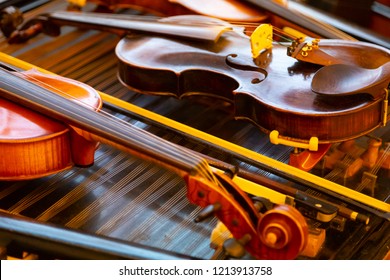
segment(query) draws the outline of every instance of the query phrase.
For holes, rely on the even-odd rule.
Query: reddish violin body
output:
[[[153,36],[137,35],[129,36],[121,40],[116,49],[116,53],[119,59],[119,77],[122,83],[133,89],[144,93],[168,95],[183,98],[187,96],[202,95],[228,100],[234,105],[236,118],[248,119],[268,132],[276,129],[282,137],[299,141],[306,141],[313,137],[318,137],[320,143],[330,143],[358,137],[371,131],[381,125],[383,120],[382,111],[385,98],[385,88],[378,89],[380,97],[374,100],[371,96],[363,93],[352,96],[326,96],[314,93],[311,89],[311,82],[317,71],[324,66],[299,61],[287,55],[287,46],[275,44],[271,50],[266,52],[255,61],[252,58],[249,38],[242,34],[232,32],[223,34],[217,43],[209,43]],[[334,40],[326,40],[319,43],[319,49],[341,62],[359,67],[374,69],[390,61],[390,50],[369,44]],[[390,82],[390,77],[387,76],[386,85]],[[184,16],[178,20],[184,22]]]
[[[2,156],[0,163],[0,180],[12,180],[31,179],[49,175],[71,167],[75,164],[85,166],[93,163],[93,155],[96,144],[85,141],[82,137],[78,137],[69,127],[60,122],[56,121],[36,112],[1,98],[0,103],[1,128],[0,131],[0,152]],[[33,70],[22,73],[25,78],[42,84],[42,86],[51,89],[60,93],[57,89],[61,89],[76,98],[81,102],[88,104],[97,110],[102,104],[100,96],[81,83],[61,77],[55,77],[51,75],[46,75]],[[73,143],[78,142],[77,146]]]

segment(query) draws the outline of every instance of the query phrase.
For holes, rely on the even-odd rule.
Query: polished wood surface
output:
[[[22,180],[37,178],[58,172],[71,167],[75,164],[84,165],[89,165],[93,163],[93,158],[90,157],[95,145],[90,146],[79,142],[75,145],[75,139],[71,137],[71,132],[68,127],[62,123],[42,115],[27,108],[8,101],[7,99],[0,98],[1,128],[0,150],[2,157],[0,164],[0,180]],[[84,86],[80,83],[64,78],[55,78],[49,75],[42,74],[34,70],[30,70],[22,73],[16,74],[50,89],[54,90],[60,93],[66,92],[78,97],[80,101],[98,109],[101,104],[101,100]],[[92,150],[88,154],[87,149]],[[4,71],[2,75],[7,75]]]
[[[286,46],[275,44],[270,52],[262,54],[255,64],[250,55],[249,38],[233,32],[225,35],[215,44],[208,44],[189,41],[136,35],[122,39],[115,50],[119,60],[119,77],[123,83],[132,89],[144,93],[172,95],[180,98],[197,95],[209,96],[230,101],[235,107],[235,117],[249,119],[267,131],[278,130],[281,136],[304,141],[314,136],[319,138],[320,143],[338,142],[364,135],[381,125],[382,102],[385,97],[384,89],[379,89],[380,99],[372,100],[371,96],[363,93],[352,97],[337,96],[331,98],[316,94],[311,89],[311,82],[315,74],[321,67],[315,64],[302,62],[286,55],[287,50]],[[332,41],[328,42],[324,40],[324,51],[333,57],[348,61],[358,67],[376,68],[383,63],[390,60],[389,50],[372,45],[358,43],[346,42],[347,48],[342,47],[339,41],[335,41],[332,49]]]

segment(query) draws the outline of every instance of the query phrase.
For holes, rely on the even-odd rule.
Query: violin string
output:
[[[204,17],[210,21],[206,21],[202,22],[198,21],[181,22],[178,24],[182,25],[197,26],[202,27],[225,26],[240,27],[254,29],[258,27],[262,23],[239,21],[229,21],[229,22],[218,19],[211,19]],[[282,29],[275,26],[271,25],[274,31],[274,35],[278,37],[287,41],[293,41],[299,38],[292,35]],[[162,24],[171,24],[174,22],[168,21],[164,21],[164,17],[152,16],[142,16],[132,15],[131,18],[140,21],[157,21]],[[121,16],[119,13],[114,15],[108,15],[106,16],[118,19],[129,19],[128,15]],[[246,32],[249,36],[252,32],[251,30]],[[198,17],[203,17],[202,15]]]
[[[90,175],[87,180],[82,181],[74,187],[68,192],[58,200],[51,205],[46,208],[43,212],[36,216],[36,219],[42,221],[47,221],[51,219],[66,208],[68,206],[68,202],[75,202],[87,196],[95,190],[96,186],[102,185],[104,181],[110,180],[110,179],[115,177],[115,175],[120,174],[121,171],[125,170],[128,165],[125,161],[119,164],[120,160],[124,158],[122,154],[119,154],[109,161],[105,167],[98,170]],[[106,171],[111,170],[108,172]]]
[[[258,27],[261,23],[244,21],[225,21],[223,20],[199,15],[200,18],[205,18],[205,21],[201,22],[197,20],[195,21],[183,21],[178,24],[182,25],[197,26],[203,26],[201,27],[207,26],[211,27],[216,26],[226,26],[241,27],[254,28]],[[108,18],[129,20],[130,19],[140,21],[157,21],[162,24],[176,24],[171,21],[164,21],[165,17],[162,17],[150,15],[132,15],[130,16],[126,14],[105,14],[103,17]],[[285,35],[290,36],[290,35],[281,29],[273,25],[272,24],[273,29]],[[101,17],[101,14],[95,13],[87,13],[90,15],[95,15]],[[177,16],[178,18],[181,16]]]
[[[273,35],[277,37],[286,41],[291,42],[299,38],[290,34],[282,29],[277,27],[273,25],[271,25],[273,30]],[[253,33],[254,29],[256,29],[259,25],[259,24],[243,22],[228,22],[230,23],[232,27],[239,27],[246,28],[245,30],[245,34],[249,36]],[[204,26],[208,24],[205,24],[199,23],[199,26]]]
[[[374,175],[376,175],[383,164],[387,159],[390,155],[390,143],[387,143],[386,147],[383,151],[381,156],[376,162],[369,172],[369,174]],[[364,177],[364,178],[356,189],[357,191],[361,191],[366,188],[371,184],[372,180],[369,178]]]
[[[159,231],[151,228],[159,227],[164,226],[156,222],[163,217],[167,217],[168,219],[174,216],[178,213],[183,212],[183,210],[189,203],[184,199],[186,195],[186,188],[182,188],[176,192],[172,195],[171,195],[169,199],[149,217],[145,219],[139,224],[138,224],[137,228],[127,234],[126,239],[130,239],[132,236],[136,238],[132,241],[139,242],[144,236],[145,232],[154,232]]]
[[[114,184],[110,184],[110,188],[103,194],[100,195],[98,199],[93,201],[92,203],[87,206],[75,216],[70,219],[65,225],[66,226],[74,228],[79,228],[90,220],[96,215],[100,213],[96,210],[100,207],[108,208],[111,205],[115,204],[125,195],[129,193],[135,189],[139,185],[148,178],[142,174],[146,174],[144,171],[147,169],[153,172],[157,173],[158,169],[155,167],[151,167],[152,164],[132,159],[130,159],[126,161],[127,163],[127,168],[132,167],[130,171],[126,172],[126,175],[117,182],[116,180]],[[158,188],[153,188],[151,194],[158,190]],[[147,190],[151,188],[153,184],[147,188]]]
[[[389,156],[390,148],[390,143],[388,143],[387,142],[386,147],[383,151],[381,157],[377,161],[371,170],[370,173],[375,174],[377,173],[382,165]]]
[[[273,25],[271,25],[275,35],[279,37],[288,41],[293,41],[297,39],[299,38],[297,37],[292,35],[282,29],[277,27]],[[246,28],[255,29],[262,24],[258,24],[245,22],[232,21],[234,22],[228,22],[231,23],[233,27],[242,27]],[[247,32],[246,30],[246,34],[250,35],[254,32],[252,30],[248,30]]]
[[[194,173],[206,179],[213,184],[220,186],[222,186],[212,172],[206,160],[197,155],[192,153],[187,149],[176,144],[173,151],[172,147],[173,143],[162,142],[162,139],[135,126],[130,124],[111,114],[103,110],[99,110],[98,115],[114,122],[119,122],[128,135],[132,135],[135,130],[140,133],[147,134],[148,137],[142,137],[142,143],[151,146],[158,144],[156,150],[161,152],[163,151],[176,157],[174,158],[180,161],[180,162],[192,164]],[[82,103],[83,107],[89,107],[90,111],[95,111],[94,107],[79,100],[62,90],[28,75],[22,72],[17,72],[28,80],[34,80],[40,87],[48,89],[61,94],[68,99],[77,101],[80,105]],[[5,70],[12,75],[15,75],[11,71]],[[25,93],[29,93],[26,90]]]

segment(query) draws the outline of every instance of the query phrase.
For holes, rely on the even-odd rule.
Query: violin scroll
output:
[[[217,188],[201,178],[197,177],[189,176],[185,178],[187,183],[187,196],[189,201],[202,207],[207,207],[211,205],[218,205],[215,209],[214,213],[219,219],[229,230],[235,239],[239,240],[246,250],[254,257],[258,259],[295,259],[305,247],[308,239],[308,227],[306,222],[302,215],[297,210],[290,206],[284,205],[280,205],[262,214],[256,209],[252,200],[232,182],[226,175],[216,174],[223,187]]]
[[[267,247],[272,248],[287,259],[292,259],[296,257],[298,253],[303,251],[307,243],[308,228],[305,220],[299,211],[294,208],[287,205],[279,205],[263,214],[257,225],[257,231],[259,234],[261,240]]]
[[[23,43],[33,38],[41,33],[51,36],[55,37],[61,34],[60,28],[57,24],[53,24],[46,15],[40,15],[33,19],[28,21],[17,28],[14,29],[12,33],[7,36],[9,44],[14,44]]]

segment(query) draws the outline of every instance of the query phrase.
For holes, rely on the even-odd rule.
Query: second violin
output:
[[[277,130],[281,137],[299,142],[305,142],[314,137],[318,138],[320,144],[338,142],[364,135],[377,127],[385,124],[388,116],[383,114],[383,108],[386,107],[387,89],[390,79],[388,72],[390,65],[390,53],[387,49],[367,43],[333,40],[322,40],[315,46],[305,43],[289,49],[289,53],[300,60],[287,55],[287,45],[273,44],[272,49],[264,50],[257,59],[252,58],[250,40],[245,35],[234,32],[223,33],[218,43],[208,43],[178,39],[173,39],[156,36],[133,35],[125,38],[117,45],[116,52],[119,59],[119,77],[122,83],[135,90],[145,93],[173,95],[180,98],[197,95],[205,95],[230,101],[235,106],[235,117],[247,119],[269,132]],[[322,65],[341,63],[350,65],[350,70],[359,77],[363,75],[358,69],[378,69],[376,79],[368,80],[354,88],[353,97],[340,94],[331,96],[312,91],[312,85],[320,80],[329,79],[322,84],[329,84],[328,90],[336,92],[334,77],[316,74],[319,69],[330,67]],[[351,83],[352,74],[346,72],[338,77],[340,82]],[[182,23],[185,18],[179,18]],[[187,20],[193,21],[194,17]]]

